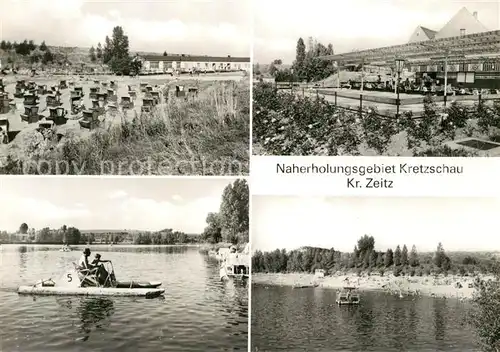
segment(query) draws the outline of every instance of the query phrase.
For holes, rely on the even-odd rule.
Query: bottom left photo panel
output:
[[[1,177],[0,182],[0,200],[4,206],[0,214],[0,313],[2,325],[0,332],[0,351],[244,351],[248,349],[249,325],[249,276],[250,260],[249,237],[249,187],[245,178],[179,178]]]

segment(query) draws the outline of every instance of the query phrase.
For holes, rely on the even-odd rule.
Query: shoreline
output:
[[[97,243],[92,244],[71,244],[68,246],[72,248],[97,247],[200,247],[204,244],[142,244],[113,244]],[[0,243],[1,246],[35,246],[54,247],[61,248],[65,244],[55,244],[33,243]]]
[[[252,284],[259,284],[271,286],[308,287],[317,287],[327,289],[340,289],[346,286],[352,286],[356,287],[361,291],[373,291],[384,292],[406,296],[421,296],[443,298],[453,298],[463,300],[471,300],[476,290],[471,286],[474,281],[475,277],[465,277],[453,275],[446,276],[416,276],[412,277],[404,276],[396,277],[391,274],[384,276],[377,275],[365,276],[358,276],[354,274],[335,275],[322,278],[317,277],[313,274],[295,273],[278,274],[274,273],[270,274],[256,273],[251,275]],[[479,277],[486,279],[491,277],[486,275]]]

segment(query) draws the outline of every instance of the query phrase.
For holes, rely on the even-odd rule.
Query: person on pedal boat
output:
[[[82,255],[79,260],[78,264],[81,270],[90,270],[94,267],[89,262],[89,258],[91,254],[91,252],[89,248],[85,248]]]
[[[101,285],[107,284],[111,284],[110,280],[107,280],[109,274],[102,263],[111,262],[108,260],[102,260],[101,258],[101,254],[97,253],[94,260],[92,261],[91,265],[95,268],[97,269],[96,273],[98,280]]]

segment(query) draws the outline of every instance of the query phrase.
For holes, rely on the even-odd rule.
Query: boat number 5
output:
[[[72,280],[72,275],[71,274],[67,274],[68,282],[71,282]]]

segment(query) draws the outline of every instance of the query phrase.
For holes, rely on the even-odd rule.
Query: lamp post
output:
[[[361,64],[361,86],[360,90],[361,94],[363,93],[364,81],[364,59],[362,59]]]
[[[291,75],[290,73],[290,85],[291,93],[293,93],[293,89],[294,75],[293,77],[294,73],[294,69],[292,67],[290,70]]]
[[[445,57],[444,64],[444,105],[446,108],[447,98],[447,92],[448,76],[447,78],[448,73],[447,69],[448,63],[448,54],[447,52]]]
[[[405,60],[400,58],[396,58],[395,61],[395,65],[397,73],[396,91],[397,97],[397,111],[396,116],[399,117],[399,112],[400,100],[399,91],[400,75],[402,71]]]

